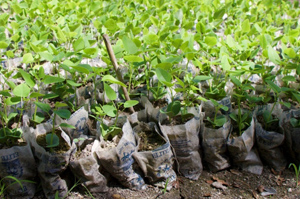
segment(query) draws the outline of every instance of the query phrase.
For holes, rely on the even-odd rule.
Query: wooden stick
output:
[[[117,79],[123,83],[124,83],[122,77],[121,73],[120,73],[118,64],[116,59],[111,45],[110,42],[108,35],[104,34],[102,36],[104,40],[109,56],[112,63],[117,76]],[[123,91],[126,99],[128,102],[130,99],[130,98],[128,94],[127,88],[122,86]],[[135,112],[133,107],[128,108],[130,109],[131,113],[133,113]]]

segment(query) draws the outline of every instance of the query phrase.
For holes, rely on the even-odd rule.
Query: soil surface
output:
[[[93,197],[87,194],[85,190],[79,186],[74,189],[67,197],[67,199],[89,199],[93,198],[114,199],[135,199],[139,198],[146,199],[153,199],[157,198],[162,199],[193,199],[198,198],[227,199],[244,199],[254,198],[258,199],[269,198],[278,198],[295,199],[300,198],[300,185],[296,189],[295,172],[291,169],[286,169],[281,175],[274,173],[268,168],[266,167],[260,176],[253,174],[236,170],[234,169],[226,170],[215,173],[205,170],[203,172],[197,181],[192,181],[179,175],[177,183],[173,184],[174,188],[170,191],[163,194],[163,189],[148,185],[147,189],[138,191],[133,191],[123,187],[115,180],[110,180],[108,184],[110,190],[106,193],[97,193],[93,194]],[[267,193],[267,189],[273,189],[274,193],[268,196],[262,196],[262,194]],[[39,199],[43,198],[43,194],[41,190],[33,199]]]
[[[63,139],[61,135],[61,131],[57,129],[55,131],[55,135],[57,135],[59,139],[59,145],[55,147],[52,147],[53,151],[57,153],[63,153],[69,150],[70,148],[70,147],[67,142]],[[46,151],[50,152],[50,148],[49,147],[47,148],[46,136],[47,134],[51,134],[51,132],[44,134],[37,136],[36,141],[39,145],[46,149]]]

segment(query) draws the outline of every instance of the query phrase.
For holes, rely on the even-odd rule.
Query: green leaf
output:
[[[231,81],[237,86],[240,87],[242,83],[235,77],[234,76],[230,76]]]
[[[273,82],[269,80],[265,80],[266,82],[274,92],[278,93],[277,94],[281,92],[281,88],[278,86]]]
[[[282,81],[287,81],[285,82],[290,81],[295,82],[296,80],[297,79],[293,76],[292,76],[286,75],[288,76],[284,76],[282,79]]]
[[[62,123],[58,126],[65,128],[77,129],[76,128],[76,127],[72,125],[66,123]]]
[[[223,8],[215,12],[213,17],[215,18],[213,19],[220,19],[224,16],[225,12],[225,8]]]
[[[126,61],[133,62],[143,62],[144,61],[143,58],[142,58],[138,56],[131,55],[127,56],[124,56],[124,58]]]
[[[280,64],[281,62],[281,60],[276,50],[274,50],[270,45],[268,48],[268,56],[271,61],[275,64]]]
[[[138,48],[134,42],[129,38],[127,36],[123,36],[122,39],[122,40],[124,47],[128,54],[134,54],[138,52]]]
[[[5,102],[6,105],[14,105],[19,103],[20,101],[21,103],[21,98],[19,97],[9,97],[7,98],[6,98],[4,102]]]
[[[50,148],[55,147],[59,145],[59,138],[56,134],[52,133],[51,134],[47,134],[46,136],[46,140],[47,146],[45,147]],[[52,141],[51,143],[51,139],[52,137]]]
[[[203,81],[211,79],[213,79],[213,78],[209,76],[205,76],[202,75],[198,76],[197,76],[192,80],[197,83]]]
[[[70,66],[78,72],[81,73],[90,74],[90,72],[87,68],[77,65],[79,66]]]
[[[34,92],[30,94],[30,98],[36,98],[44,96],[45,94]]]
[[[291,58],[295,58],[297,54],[295,53],[294,49],[290,48],[286,48],[285,50],[284,48],[284,53],[290,57]]]
[[[211,47],[217,44],[217,38],[212,36],[209,36],[205,37],[205,43],[209,46]]]
[[[13,89],[13,93],[15,96],[22,97],[28,97],[28,96],[30,92],[30,88],[26,85],[28,84],[23,83],[17,86]]]
[[[56,102],[55,105],[56,108],[62,107],[66,107],[69,106],[65,103],[60,102]]]
[[[59,116],[64,119],[66,119],[70,118],[71,114],[71,112],[69,110],[65,109],[60,109],[58,110],[54,110],[53,112]]]
[[[45,60],[51,62],[53,59],[53,55],[51,53],[47,52],[38,52],[38,53],[42,59],[40,60]]]
[[[43,111],[49,114],[49,113],[51,109],[50,105],[48,104],[43,103],[35,101],[34,103]]]
[[[294,128],[299,127],[299,121],[295,118],[291,118],[290,121],[290,123]]]
[[[27,53],[23,55],[23,59],[22,62],[26,64],[32,63],[34,61],[33,57],[31,53]]]
[[[128,100],[130,101],[126,101],[124,104],[124,108],[127,108],[132,107],[138,104],[140,102],[136,100]]]
[[[229,71],[231,68],[231,67],[228,60],[228,56],[227,55],[223,55],[221,59],[221,65],[223,70],[225,71]]]
[[[8,115],[6,123],[7,123],[12,119],[18,115],[18,113],[13,113],[15,112],[11,113]]]
[[[85,43],[83,38],[81,37],[74,42],[73,43],[73,47],[75,51],[79,51],[85,48]]]
[[[238,122],[238,119],[236,114],[232,113],[229,114],[229,115],[231,119],[232,119],[236,122]]]
[[[9,44],[3,41],[0,41],[0,49],[6,49],[7,48]]]
[[[169,87],[173,86],[172,81],[172,77],[168,72],[163,69],[159,68],[156,68],[156,74],[159,81]]]
[[[116,100],[117,96],[115,92],[108,84],[104,83],[104,89],[105,93],[109,99],[113,101],[114,100]]]
[[[126,87],[126,85],[120,81],[116,79],[111,75],[105,75],[102,79],[101,81],[107,81],[108,82],[117,84],[121,86]]]
[[[115,117],[117,113],[117,109],[112,105],[103,105],[102,108],[105,113],[109,116],[111,117]]]
[[[49,84],[62,82],[66,79],[60,78],[62,77],[57,77],[48,75],[47,74],[43,80],[44,85],[45,84]]]
[[[250,30],[250,26],[249,19],[247,19],[243,21],[242,26],[242,32],[249,32]]]
[[[33,87],[34,87],[35,83],[35,82],[30,74],[21,69],[19,69],[19,71],[21,74],[23,78],[28,85],[28,86]]]
[[[34,114],[33,121],[39,124],[40,123],[44,121],[45,117],[41,112],[37,112],[35,116]]]
[[[217,127],[220,127],[224,125],[227,121],[226,117],[222,115],[220,116],[218,116],[214,122]]]
[[[67,84],[68,84],[74,87],[77,87],[82,85],[82,83],[77,83],[72,80],[66,80]]]

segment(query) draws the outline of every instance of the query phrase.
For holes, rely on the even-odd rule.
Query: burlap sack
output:
[[[176,174],[172,167],[174,162],[174,157],[167,135],[163,133],[161,135],[156,124],[152,122],[146,123],[141,122],[132,130],[137,134],[141,132],[145,132],[147,136],[147,132],[151,132],[155,135],[156,139],[164,139],[164,144],[160,145],[155,148],[143,151],[139,151],[133,154],[134,157],[137,162],[142,170],[145,176],[149,181],[150,183],[163,188],[166,186],[168,191],[172,188],[172,184],[176,181]]]
[[[200,127],[200,123],[203,118],[203,114],[201,114],[201,107],[192,107],[188,109],[188,113],[194,114],[194,117],[185,123],[184,124],[171,126],[172,125],[162,125],[164,118],[162,114],[160,118],[159,125],[162,132],[167,135],[170,141],[172,146],[175,150],[176,158],[179,164],[179,172],[184,176],[188,178],[193,180],[197,180],[201,174],[203,169],[200,153],[200,148],[201,150],[199,137]]]

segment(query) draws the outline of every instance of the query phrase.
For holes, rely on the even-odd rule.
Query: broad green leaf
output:
[[[33,116],[33,121],[39,124],[40,123],[44,121],[45,117],[41,112],[37,112],[36,115]]]
[[[40,60],[45,60],[51,62],[53,59],[53,55],[51,53],[47,52],[38,52],[38,53],[41,57],[42,59]]]
[[[87,48],[83,50],[85,54],[89,55],[93,55],[97,53],[98,52],[98,48]]]
[[[242,83],[235,77],[234,76],[230,76],[231,81],[237,86],[240,87]]]
[[[297,54],[295,53],[294,49],[290,48],[286,48],[285,50],[284,48],[284,53],[290,57],[291,58],[295,58]]]
[[[90,72],[87,68],[80,66],[70,66],[78,72],[81,73],[89,74]]]
[[[23,59],[22,62],[26,64],[32,63],[34,61],[33,57],[31,53],[27,53],[23,55]]]
[[[117,84],[121,86],[126,87],[126,85],[112,76],[113,75],[105,75],[102,79],[101,81],[107,81],[108,82]]]
[[[55,105],[56,108],[62,107],[66,107],[69,106],[65,103],[60,102],[56,102]]]
[[[247,19],[243,21],[242,26],[242,32],[249,32],[250,30],[250,26],[249,19]]]
[[[127,56],[124,56],[124,58],[126,61],[133,62],[143,62],[144,61],[143,58],[142,58],[138,56],[131,55]]]
[[[270,45],[268,48],[268,56],[271,61],[275,64],[280,64],[281,62],[281,60],[276,50],[274,50]]]
[[[70,118],[71,114],[71,112],[69,110],[65,109],[60,109],[58,110],[54,110],[53,112],[59,116],[64,119],[66,119]]]
[[[195,82],[199,82],[211,79],[213,78],[209,76],[205,76],[201,75],[200,76],[196,76],[193,80]]]
[[[74,42],[73,43],[73,47],[75,51],[79,51],[85,48],[85,43],[83,38],[81,37]]]
[[[9,106],[17,104],[20,102],[21,102],[21,98],[19,97],[9,97],[4,100],[4,101],[6,105],[11,105]]]
[[[156,68],[156,74],[159,81],[169,87],[171,87],[173,85],[172,82],[172,77],[168,72],[163,69],[159,68]]]
[[[35,82],[30,74],[24,71],[23,69],[19,69],[19,71],[21,74],[23,78],[28,85],[28,86],[33,87],[35,84]]]
[[[23,83],[17,86],[13,89],[13,94],[18,97],[28,97],[28,96],[30,92],[30,88],[26,85],[28,84]]]
[[[35,103],[37,107],[38,107],[43,111],[47,113],[49,113],[51,109],[50,105],[48,104],[35,101],[34,103]]]
[[[208,36],[206,37],[205,38],[205,43],[211,47],[217,44],[217,38],[213,36]]]
[[[104,83],[104,89],[105,93],[109,99],[113,101],[114,99],[115,101],[117,97],[116,93],[108,84]]]
[[[50,148],[55,147],[59,145],[59,138],[56,134],[52,133],[51,134],[47,134],[46,136],[46,140],[47,146],[45,147]]]
[[[43,83],[46,84],[50,84],[55,83],[62,82],[66,79],[60,77],[50,76],[51,75],[46,75],[44,79],[43,78]]]
[[[9,44],[3,41],[0,41],[0,49],[6,49],[7,48]]]
[[[213,19],[220,19],[224,16],[225,12],[225,8],[223,8],[215,12],[213,17],[215,18]]]
[[[236,49],[236,43],[232,37],[231,35],[228,35],[226,39],[226,42],[229,47],[233,49]]]
[[[130,101],[126,101],[124,104],[124,108],[127,108],[132,107],[138,104],[140,102],[136,100],[128,100]]]
[[[220,127],[224,125],[227,121],[226,117],[222,115],[220,116],[218,116],[214,122],[217,127]]]
[[[138,52],[138,48],[134,42],[129,38],[127,36],[123,36],[122,39],[122,40],[124,47],[128,54],[134,54]]]
[[[117,109],[112,105],[103,105],[102,108],[105,113],[109,116],[111,117],[115,117],[117,113]]]
[[[231,68],[231,67],[228,60],[228,56],[227,55],[223,55],[221,59],[221,65],[223,70],[225,71],[229,71]]]
[[[237,115],[233,113],[230,113],[229,115],[231,119],[233,119],[236,123],[238,120]]]

